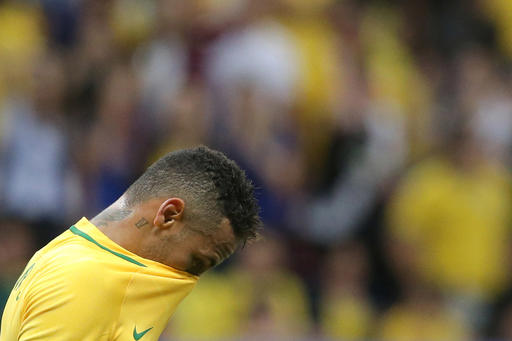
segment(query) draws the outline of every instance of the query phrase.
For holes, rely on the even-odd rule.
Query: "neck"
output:
[[[130,208],[125,205],[123,198],[121,198],[92,219],[91,222],[108,237],[113,241],[129,251],[142,256],[140,253],[141,246],[144,236],[143,229],[150,226],[148,219],[144,218],[137,209]]]

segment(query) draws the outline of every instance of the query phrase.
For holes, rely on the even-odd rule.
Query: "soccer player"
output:
[[[253,195],[253,186],[239,167],[222,153],[203,147],[169,153],[155,163],[113,204],[90,221],[83,218],[36,253],[29,262],[12,290],[2,317],[0,341],[50,340],[55,341],[75,341],[128,340],[157,341],[172,314],[181,300],[191,291],[199,275],[223,261],[247,241],[255,238],[260,224],[257,205]]]

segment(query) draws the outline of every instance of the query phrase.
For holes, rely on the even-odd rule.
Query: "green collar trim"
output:
[[[69,230],[76,235],[77,235],[87,240],[96,245],[102,249],[115,255],[125,260],[142,267],[147,267],[147,265],[141,263],[130,257],[117,252],[110,249],[102,245],[90,236],[84,232],[80,230],[74,226],[71,226]]]

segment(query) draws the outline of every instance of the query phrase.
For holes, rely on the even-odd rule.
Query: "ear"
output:
[[[160,206],[154,219],[153,224],[161,228],[168,228],[172,226],[176,221],[182,220],[185,206],[185,202],[179,198],[169,198],[163,202]]]

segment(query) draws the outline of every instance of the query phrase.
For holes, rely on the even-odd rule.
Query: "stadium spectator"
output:
[[[15,1],[3,1],[0,5],[0,40],[2,43],[0,46],[0,106],[4,97],[14,92],[26,91],[33,63],[37,60],[38,56],[44,49],[45,36],[42,25],[44,18],[39,9],[25,2]]]
[[[333,249],[327,257],[325,267],[322,271],[324,275],[320,316],[320,322],[321,334],[330,339],[357,340],[367,340],[371,335],[376,313],[367,293],[369,265],[367,252],[362,244],[355,242],[345,242]]]
[[[88,212],[97,212],[100,208],[113,202],[117,196],[123,193],[135,176],[135,172],[140,170],[147,152],[148,132],[141,118],[138,114],[137,82],[129,67],[123,64],[117,64],[111,71],[103,84],[97,117],[87,135],[83,137],[82,145],[83,151],[78,156],[82,164],[82,171],[83,185],[88,205]]]
[[[469,315],[471,323],[482,324],[480,313],[483,306],[504,287],[507,274],[503,270],[507,264],[510,241],[510,233],[508,227],[511,201],[510,194],[510,174],[502,165],[488,159],[467,129],[460,128],[459,133],[452,135],[452,141],[442,154],[431,157],[412,168],[402,181],[390,202],[388,227],[391,238],[406,244],[413,254],[419,268],[420,276],[440,289],[442,293],[450,295],[452,302]]]
[[[260,339],[268,337],[272,339],[291,340],[309,335],[312,327],[309,310],[310,305],[305,286],[300,278],[287,270],[286,265],[290,260],[286,246],[278,236],[267,235],[264,243],[256,243],[246,250],[239,264],[233,271],[232,275],[239,288],[238,293],[243,287],[249,301],[247,314],[248,318],[244,336],[250,339]]]
[[[0,233],[2,237],[0,241],[0,310],[3,310],[13,286],[34,251],[35,240],[30,228],[26,223],[18,219],[12,218],[5,218],[0,221]]]
[[[1,187],[2,211],[37,223],[45,221],[50,226],[63,222],[75,208],[77,194],[76,175],[73,167],[69,162],[69,142],[64,109],[64,94],[66,83],[64,66],[60,56],[47,52],[35,65],[28,95],[21,94],[9,96],[1,112],[4,117],[3,136],[0,147]],[[56,231],[47,231],[51,234]]]
[[[391,309],[381,316],[381,320],[378,323],[374,337],[380,340],[412,341],[417,340],[467,340],[472,338],[471,333],[465,325],[463,319],[453,314],[437,291],[431,287],[420,284],[415,282],[416,286],[406,293],[403,301],[395,305]]]

